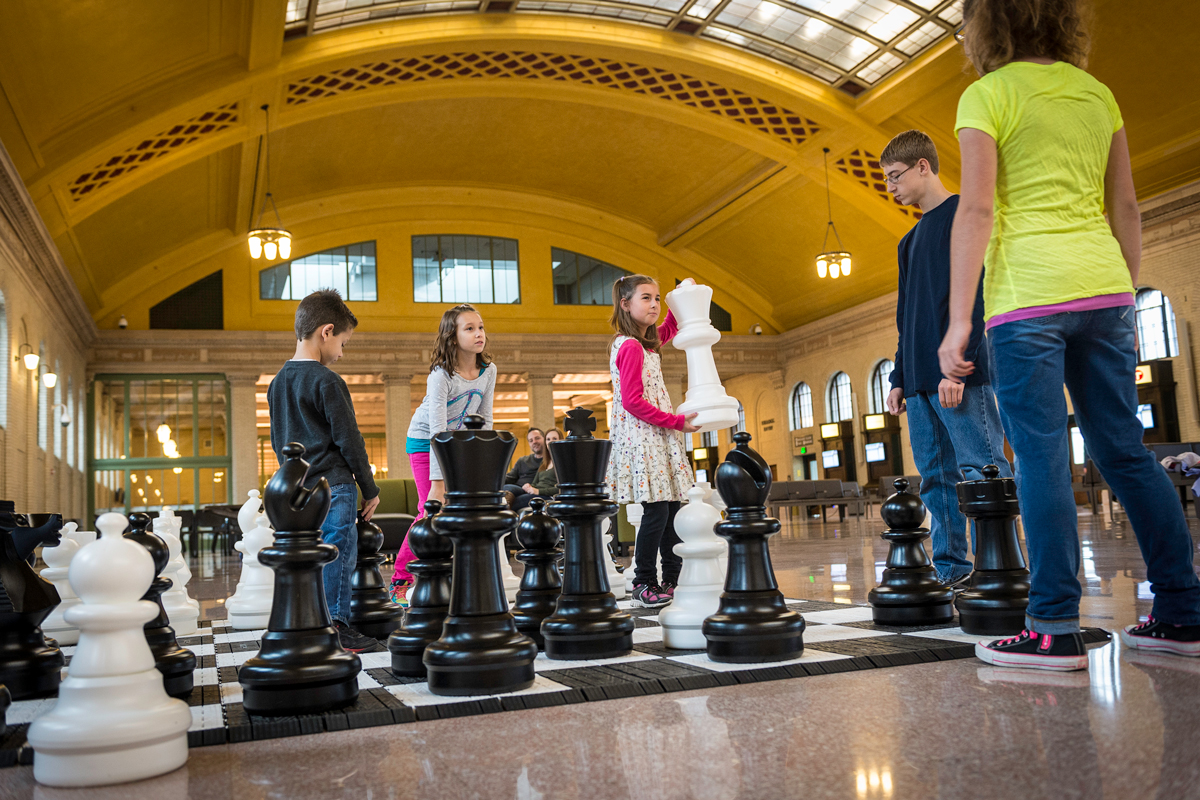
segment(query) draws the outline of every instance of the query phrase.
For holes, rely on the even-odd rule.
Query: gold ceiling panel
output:
[[[920,211],[906,206],[898,201],[887,191],[885,175],[876,156],[865,150],[853,150],[850,154],[834,163],[838,169],[856,179],[860,183],[873,191],[890,204],[898,208],[905,214],[917,219],[922,216]]]
[[[789,145],[798,145],[819,131],[817,123],[772,102],[711,81],[654,67],[596,57],[515,51],[485,51],[476,53],[461,53],[408,57],[334,70],[289,82],[286,94],[286,105],[295,106],[348,93],[401,84],[437,80],[494,78],[517,78],[567,82],[654,97],[683,104],[752,127]]]
[[[147,163],[180,150],[212,136],[234,125],[239,122],[238,103],[234,102],[200,114],[140,142],[136,145],[110,157],[87,172],[80,175],[69,183],[69,192],[73,201],[78,202],[115,180],[128,175]]]

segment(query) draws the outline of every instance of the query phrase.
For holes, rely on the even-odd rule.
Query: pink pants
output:
[[[419,497],[419,513],[415,519],[420,520],[424,515],[424,507],[431,489],[430,470],[430,452],[425,452],[408,454]],[[392,580],[393,584],[398,581],[412,582],[413,578],[406,566],[417,558],[411,549],[407,534],[396,558],[396,566]]]

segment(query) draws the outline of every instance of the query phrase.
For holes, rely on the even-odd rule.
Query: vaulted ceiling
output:
[[[393,3],[240,0],[176,3],[118,0],[63,4],[10,0],[0,5],[0,139],[19,170],[98,325],[110,328],[129,297],[162,300],[223,255],[244,254],[244,237],[254,208],[256,158],[269,104],[274,195],[303,255],[306,237],[329,237],[388,218],[407,218],[429,197],[502,220],[537,208],[575,228],[600,230],[688,270],[744,303],[773,330],[784,330],[891,291],[895,281],[894,246],[916,217],[887,198],[874,159],[891,135],[913,126],[928,131],[939,145],[946,182],[955,188],[959,168],[952,124],[959,95],[972,79],[951,37],[955,4],[943,2],[737,0],[716,5],[691,2],[562,4],[517,2]],[[1200,24],[1200,3],[1163,0],[1147,15],[1143,4],[1097,1],[1091,70],[1112,88],[1125,114],[1139,194],[1149,196],[1200,178],[1200,67],[1186,40]],[[811,266],[825,232],[824,148],[828,146],[833,217],[857,267],[849,279],[819,280]],[[833,43],[852,35],[867,43],[853,59],[834,60]],[[790,64],[764,42],[796,49]],[[706,34],[724,26],[745,39]],[[899,61],[867,70],[889,52]],[[821,24],[805,34],[798,15]],[[780,34],[789,13],[796,31]],[[260,267],[237,255],[247,273]],[[907,41],[926,28],[919,47]]]

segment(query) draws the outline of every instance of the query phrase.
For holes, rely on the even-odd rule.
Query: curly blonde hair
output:
[[[441,366],[449,376],[453,376],[457,369],[458,346],[457,341],[457,322],[460,314],[470,312],[479,313],[472,305],[463,303],[446,310],[441,319],[435,345],[431,355],[430,372]],[[486,350],[476,355],[476,366],[482,370],[492,363],[492,357]]]
[[[1069,63],[1082,69],[1086,69],[1090,40],[1088,30],[1089,12],[1084,0],[965,0],[963,9],[964,19],[963,33],[967,58],[981,77],[1015,60],[1023,58],[1048,58]]]

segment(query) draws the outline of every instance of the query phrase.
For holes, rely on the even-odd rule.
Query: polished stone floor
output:
[[[993,668],[972,659],[849,673],[285,739],[193,749],[187,766],[166,776],[132,785],[85,791],[50,790],[36,785],[28,767],[0,770],[0,798],[276,798],[337,797],[388,800],[439,798],[628,798],[728,800],[758,798],[1047,798],[1200,798],[1200,660],[1132,653],[1115,643],[1091,650],[1088,672],[1058,674]],[[789,597],[863,603],[887,554],[878,519],[822,524],[793,518],[772,541],[772,554],[782,590]],[[1113,630],[1144,618],[1151,606],[1144,568],[1130,526],[1084,512],[1079,521],[1083,546],[1084,624]],[[209,619],[225,616],[221,604],[236,583],[237,567],[225,559],[204,556],[194,566],[193,590]],[[1200,523],[1191,518],[1194,539],[1200,542]]]

